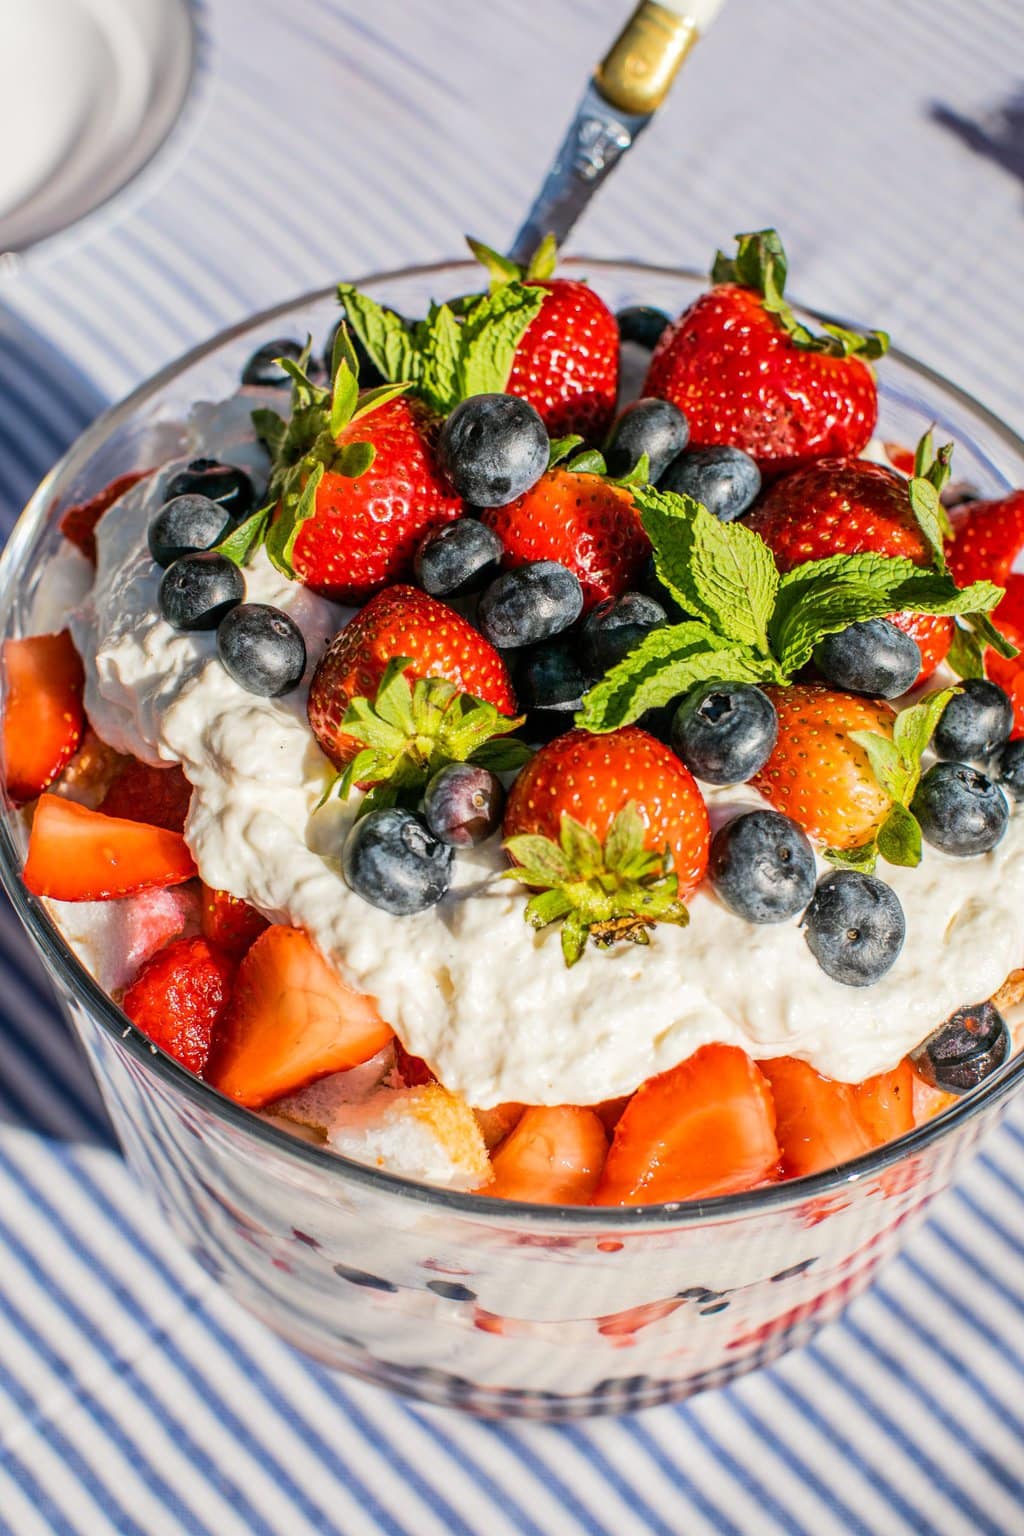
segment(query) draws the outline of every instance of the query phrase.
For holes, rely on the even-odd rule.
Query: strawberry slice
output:
[[[999,604],[992,617],[998,628],[1017,649],[1018,655],[1006,659],[991,647],[986,649],[984,663],[987,676],[1006,691],[1011,700],[1014,712],[1014,725],[1011,734],[1014,738],[1024,736],[1024,575],[1011,573],[1005,579],[1006,594]]]
[[[599,1117],[589,1108],[570,1106],[551,1107],[533,1106],[525,1110],[515,1127],[492,1156],[493,1181],[480,1192],[490,1196],[543,1204],[588,1204],[600,1179],[609,1142]]]
[[[775,1177],[780,1154],[775,1135],[775,1114],[769,1085],[756,1064],[738,1047],[713,1044],[704,1046],[684,1062],[641,1085],[618,1121],[603,1176],[593,1200],[598,1205],[631,1205],[704,1198],[746,1190]]]
[[[125,896],[154,887],[176,885],[193,877],[197,871],[191,854],[181,834],[129,820],[112,817],[52,794],[43,794],[36,807],[23,874],[24,883],[34,894],[64,901],[93,901]]]
[[[124,996],[122,1007],[127,1016],[154,1042],[192,1072],[200,1075],[207,1061],[212,1037],[227,1006],[236,967],[235,960],[200,937],[178,939],[159,951],[145,963]]]
[[[94,563],[96,559],[95,529],[100,519],[109,508],[137,483],[152,474],[153,470],[126,473],[116,478],[88,501],[70,506],[64,511],[59,525],[61,533],[74,544]]]
[[[387,1045],[394,1033],[380,1017],[373,999],[347,988],[302,930],[278,925],[269,927],[255,942],[239,966],[233,1000],[220,1030],[207,1076],[225,1094],[255,1109],[326,1075],[358,1066]]]
[[[6,687],[6,700],[3,724],[3,754],[9,794],[18,804],[33,799],[54,781],[78,748],[85,722],[82,701],[84,678],[83,666],[67,630],[54,634],[6,640],[3,645],[3,668]]]
[[[758,1064],[770,1083],[776,1109],[778,1138],[785,1177],[799,1177],[831,1168],[857,1157],[913,1127],[913,1080],[906,1064],[889,1073],[867,1079],[859,1085],[846,1084],[823,1076],[806,1062],[786,1056]]]
[[[949,567],[958,585],[965,586],[976,580],[987,579],[1005,587],[1015,561],[1024,549],[1024,490],[1014,490],[1002,499],[970,503],[953,513],[954,539],[948,551]]]
[[[179,833],[183,831],[191,799],[192,787],[178,764],[165,767],[153,766],[132,758],[113,781],[99,808],[107,815],[145,823]]]
[[[267,919],[249,904],[225,891],[202,885],[201,931],[207,940],[236,956],[244,954],[269,925]]]

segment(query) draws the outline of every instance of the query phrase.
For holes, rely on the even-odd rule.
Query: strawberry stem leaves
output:
[[[632,800],[612,819],[603,846],[594,834],[568,814],[562,814],[558,843],[540,834],[521,834],[507,839],[504,846],[517,865],[504,876],[536,890],[525,907],[525,920],[538,930],[561,920],[561,946],[567,967],[579,962],[589,938],[602,949],[619,940],[648,945],[650,929],[661,921],[683,926],[690,920],[684,903],[678,899],[678,880],[671,870],[671,851],[667,848],[661,853],[644,848],[646,829],[638,804]]]
[[[733,283],[761,293],[764,310],[774,316],[793,344],[800,349],[838,357],[858,356],[867,362],[885,355],[889,345],[888,335],[883,331],[858,332],[830,322],[820,322],[824,335],[818,335],[797,318],[784,296],[788,265],[785,251],[778,233],[773,228],[736,235],[737,251],[732,258],[718,250],[710,274],[714,284]]]

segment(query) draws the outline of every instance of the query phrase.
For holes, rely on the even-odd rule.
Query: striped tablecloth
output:
[[[794,1536],[1020,1536],[1024,1526],[1024,1103],[874,1288],[811,1345],[770,1370],[685,1405],[577,1427],[495,1426],[409,1405],[310,1365],[225,1301],[145,1206],[117,1154],[74,1047],[55,1018],[46,982],[7,916],[0,936],[0,1532],[147,1536],[407,1533]],[[120,203],[0,279],[0,511],[9,522],[43,471],[97,410],[188,346],[253,309],[332,278],[457,252],[466,227],[498,246],[513,234],[586,72],[626,8],[625,0],[374,0],[207,0],[197,95],[173,145]],[[670,105],[588,217],[576,249],[698,264],[733,231],[777,222],[787,236],[798,295],[876,324],[1024,427],[1020,358],[1024,347],[1024,12],[1014,0],[731,1]]]

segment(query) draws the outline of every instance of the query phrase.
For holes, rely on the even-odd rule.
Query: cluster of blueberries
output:
[[[264,697],[277,697],[292,691],[302,679],[306,665],[306,646],[301,631],[285,612],[269,604],[245,603],[245,577],[237,565],[214,548],[254,510],[255,492],[249,476],[237,467],[204,458],[193,460],[166,483],[164,503],[148,527],[148,546],[154,561],[164,569],[159,596],[161,616],[174,628],[183,631],[216,630],[218,654],[227,671],[245,690]]]

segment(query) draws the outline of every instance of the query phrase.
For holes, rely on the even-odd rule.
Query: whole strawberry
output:
[[[647,943],[647,929],[656,922],[686,922],[684,902],[705,875],[709,849],[709,822],[705,804],[693,776],[669,748],[635,725],[600,736],[576,729],[543,746],[517,778],[510,793],[503,826],[507,849],[517,866],[511,876],[532,888],[545,888],[526,907],[526,918],[539,928],[563,918],[562,946],[568,964],[578,960],[590,935],[602,946],[621,938]]]
[[[350,761],[366,743],[343,728],[343,721],[353,698],[375,699],[390,662],[399,657],[409,658],[408,677],[444,679],[462,693],[491,705],[500,715],[514,716],[516,703],[508,671],[499,653],[464,618],[442,603],[411,586],[396,585],[377,595],[334,638],[321,660],[312,679],[307,706],[310,725],[323,751],[338,767]]]
[[[828,847],[845,851],[871,842],[892,808],[891,798],[879,786],[866,751],[850,734],[865,731],[891,738],[895,712],[885,704],[810,684],[766,690],[774,703],[779,723],[777,743],[764,767],[750,782],[776,809],[797,821],[809,837]]]
[[[713,287],[694,302],[662,336],[654,350],[643,393],[669,399],[688,417],[692,445],[730,444],[754,456],[763,474],[776,475],[827,454],[859,454],[869,441],[877,419],[877,389],[868,359],[880,357],[889,343],[883,333],[858,334],[832,325],[823,325],[824,335],[815,335],[795,315],[783,297],[788,262],[775,230],[737,236],[738,250],[734,260],[719,253],[712,272]]]
[[[770,546],[783,573],[807,562],[843,554],[875,553],[889,557],[903,556],[924,567],[931,564],[934,556],[912,510],[907,479],[884,466],[854,458],[827,458],[783,477],[770,487],[745,521]],[[941,616],[907,613],[891,615],[891,622],[912,636],[921,651],[922,665],[918,683],[928,677],[948,653],[954,632],[953,619]]]
[[[958,509],[952,514],[954,537],[948,553],[950,569],[961,586],[978,579],[988,579],[1004,587],[1018,557],[1024,549],[1024,490],[1015,490],[999,500],[973,502]]]
[[[554,560],[576,574],[584,591],[584,612],[607,597],[617,597],[637,585],[651,545],[635,509],[630,491],[596,474],[555,467],[527,491],[508,505],[483,511],[481,520],[497,534],[504,548],[503,564],[510,569],[538,560]]]
[[[243,559],[254,543],[263,542],[274,565],[318,593],[339,602],[356,604],[411,573],[416,547],[425,535],[462,514],[463,505],[440,472],[431,443],[433,420],[425,405],[404,395],[399,384],[360,394],[356,355],[343,327],[336,347],[336,368],[330,391],[310,381],[297,364],[287,363],[294,380],[291,421],[287,424],[269,409],[254,412],[254,421],[272,456],[271,507],[254,515],[229,541]]]

